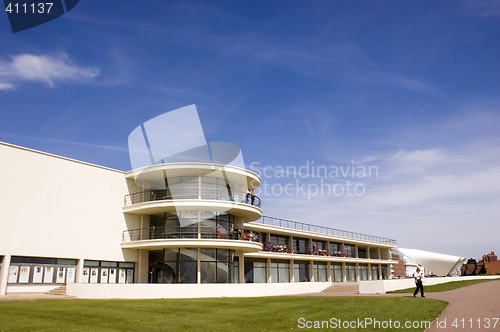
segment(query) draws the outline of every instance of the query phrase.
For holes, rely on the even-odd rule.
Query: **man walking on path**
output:
[[[423,273],[419,272],[421,271],[420,268],[417,268],[416,272],[414,274],[415,281],[416,285],[416,289],[413,295],[415,298],[418,293],[418,292],[420,288],[421,296],[422,297],[426,297],[424,296],[423,281]]]

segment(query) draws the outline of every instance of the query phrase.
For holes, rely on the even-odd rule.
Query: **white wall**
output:
[[[360,281],[359,286],[359,294],[382,294],[391,291],[415,287],[415,282],[413,278],[406,279],[379,280],[373,281]],[[424,292],[425,290],[425,286],[427,286],[439,284],[456,281],[470,280],[481,279],[500,279],[500,276],[465,276],[463,277],[440,277],[424,278]]]
[[[116,298],[137,299],[170,298],[201,298],[224,297],[250,297],[267,296],[288,295],[319,292],[333,284],[326,282],[303,282],[301,283],[267,283],[237,284],[75,284],[67,284],[67,295],[74,296],[78,298],[91,299],[103,299]]]
[[[31,285],[27,286],[17,285],[9,285],[7,294],[16,293],[41,293],[48,292],[61,286],[60,284],[56,285]]]
[[[2,190],[0,190],[0,256],[8,253],[18,256],[36,256],[62,258],[80,258],[117,261],[136,261],[136,251],[130,250],[125,258],[120,247],[123,232],[127,227],[127,221],[131,224],[138,223],[138,216],[124,216],[122,210],[124,195],[128,193],[124,173],[14,146],[0,142],[0,173],[2,177]]]

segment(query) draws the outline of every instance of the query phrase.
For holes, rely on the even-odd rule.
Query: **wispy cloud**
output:
[[[475,13],[483,17],[500,16],[500,0],[465,0],[465,7]]]
[[[95,67],[84,67],[74,62],[67,54],[63,53],[52,55],[38,55],[25,53],[12,56],[9,61],[0,60],[0,90],[7,90],[15,88],[15,82],[27,81],[44,83],[53,88],[57,82],[80,82],[94,78],[99,74],[99,70]]]
[[[129,152],[129,148],[106,145],[95,144],[82,142],[78,142],[69,140],[65,140],[49,138],[20,135],[5,133],[0,132],[0,137],[4,136],[5,137],[32,140],[51,143],[56,143],[75,146],[98,149],[106,150],[110,151]]]
[[[500,140],[496,130],[499,122],[495,107],[489,104],[498,105],[499,101],[462,106],[454,116],[446,121],[431,123],[427,122],[409,132],[407,128],[402,128],[403,135],[397,130],[388,134],[393,145],[380,152],[365,151],[365,155],[354,157],[356,165],[376,165],[379,171],[376,178],[352,179],[365,185],[366,194],[358,196],[319,194],[308,199],[303,196],[262,196],[268,215],[279,215],[285,218],[379,235],[398,239],[399,245],[474,257],[495,249],[490,245],[498,243],[497,235],[500,230],[498,219],[500,212],[500,192],[498,186],[500,182],[500,151],[498,147]],[[301,179],[301,183],[319,183],[308,179]],[[454,241],[442,241],[445,236]],[[482,229],[489,230],[483,233]]]

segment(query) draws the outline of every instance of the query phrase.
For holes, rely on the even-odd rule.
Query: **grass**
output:
[[[476,284],[492,281],[497,279],[479,279],[477,280],[468,280],[449,282],[441,284],[427,286],[426,287],[424,283],[424,293],[437,292],[442,292],[460,288]],[[387,293],[413,293],[417,287],[415,287],[405,289],[392,291]]]
[[[286,296],[282,297],[162,300],[54,300],[10,301],[0,302],[0,331],[253,331],[273,331],[304,330],[298,328],[298,319],[302,317],[309,321],[324,321],[334,317],[343,321],[371,318],[381,321],[390,319],[395,322],[434,320],[446,306],[448,302],[429,299],[397,297],[301,297]],[[373,327],[362,329],[348,329],[358,331],[373,331]],[[425,329],[416,329],[412,331],[422,331]]]

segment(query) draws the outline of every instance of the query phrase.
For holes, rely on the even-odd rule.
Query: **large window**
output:
[[[313,246],[312,251],[313,249],[313,254],[319,254],[320,251],[327,250],[326,245],[326,241],[313,241]]]
[[[177,176],[155,181],[151,184],[151,194],[153,200],[184,199],[199,199],[197,198],[216,200],[235,200],[235,195],[240,195],[239,199],[242,200],[243,198],[241,193],[234,193],[234,187],[233,183],[227,180],[219,178],[207,176],[203,176],[199,179],[198,176]]]
[[[297,282],[306,282],[310,281],[310,279],[309,262],[294,261],[294,281]]]
[[[245,263],[245,279],[246,283],[267,283],[267,265],[266,260],[262,259],[256,259],[252,261],[246,260]]]
[[[353,282],[357,281],[356,265],[347,263],[346,266],[346,280],[349,282]]]
[[[288,236],[270,234],[270,243],[274,246],[282,246],[287,245],[288,247]]]
[[[232,282],[235,283],[239,283],[239,262],[237,258],[236,258],[233,263],[233,267]]]
[[[151,215],[150,221],[149,238],[153,239],[162,238],[197,238],[199,230],[201,238],[227,238],[230,231],[234,226],[234,217],[230,214],[213,211],[179,211],[178,215],[170,213],[164,213]],[[200,227],[198,227],[198,220],[200,220]]]
[[[388,265],[383,264],[381,267],[382,273],[382,278],[385,279],[389,279],[389,270],[387,266]]]
[[[314,263],[313,267],[314,281],[319,282],[326,282],[327,280],[327,264],[325,263]]]
[[[290,282],[290,265],[288,261],[273,260],[271,263],[271,281],[277,283]]]
[[[201,238],[228,238],[230,231],[234,226],[234,217],[226,213],[217,212],[215,211],[211,212],[205,211],[201,212]]]
[[[150,278],[149,282],[154,283],[197,283],[197,248],[180,248],[178,249],[167,249],[155,251],[150,251],[149,259],[150,263]]]
[[[231,283],[233,280],[234,271],[233,258],[233,251],[225,249],[206,248],[202,248],[200,254],[200,261],[201,283]]]
[[[183,176],[181,177],[170,177],[166,180],[168,185],[167,190],[170,194],[173,199],[198,199],[198,176]]]
[[[309,239],[299,238],[294,238],[294,253],[303,254],[309,254],[310,249],[309,246]]]
[[[341,243],[331,242],[330,241],[329,247],[330,255],[335,256],[341,256]]]
[[[370,248],[370,258],[373,259],[379,259],[378,248]]]
[[[379,278],[379,268],[378,270],[379,265],[378,264],[376,265],[371,265],[371,270],[372,280],[378,280]]]
[[[359,270],[360,280],[368,280],[368,265],[366,264],[359,264]]]
[[[201,198],[204,199],[229,200],[233,201],[235,199],[234,195],[242,194],[240,193],[234,193],[234,186],[231,182],[224,179],[206,176],[201,178]],[[237,197],[242,199],[242,197]]]
[[[331,276],[332,282],[341,282],[343,281],[342,270],[342,264],[340,263],[331,263]]]
[[[344,247],[344,253],[346,256],[347,257],[351,257],[355,258],[356,257],[355,246],[356,245],[345,244]]]

